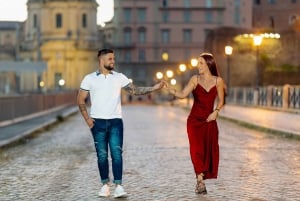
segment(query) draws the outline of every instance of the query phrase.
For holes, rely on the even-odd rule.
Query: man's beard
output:
[[[115,68],[114,67],[107,65],[106,67],[104,64],[104,68],[109,71],[111,71]]]

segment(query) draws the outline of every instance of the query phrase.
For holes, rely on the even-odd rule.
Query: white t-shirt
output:
[[[82,90],[89,91],[91,104],[90,116],[93,118],[105,119],[122,118],[121,101],[121,89],[130,83],[130,81],[124,74],[112,71],[112,73],[105,76],[105,75],[98,72],[94,72],[85,76],[81,83],[80,88]]]

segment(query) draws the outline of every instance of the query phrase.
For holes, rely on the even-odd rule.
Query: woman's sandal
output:
[[[197,178],[197,182],[195,190],[195,193],[200,194],[207,194],[207,192],[205,184],[203,178],[204,174],[202,173],[198,175]]]

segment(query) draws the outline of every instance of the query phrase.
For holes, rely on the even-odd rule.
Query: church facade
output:
[[[95,0],[28,0],[27,5],[28,13],[28,17],[24,25],[22,42],[20,46],[20,58],[25,61],[43,61],[47,63],[47,70],[42,73],[39,84],[45,91],[54,90],[58,88],[71,89],[77,89],[84,75],[97,69],[98,63],[97,56],[97,51],[101,46],[96,18],[98,5]]]

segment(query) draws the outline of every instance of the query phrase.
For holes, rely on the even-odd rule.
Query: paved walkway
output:
[[[244,107],[233,105],[225,105],[221,111],[220,116],[243,124],[251,127],[255,127],[269,132],[281,134],[298,138],[300,138],[300,113],[287,112],[260,108],[252,107]]]
[[[298,113],[285,112],[252,107],[245,107],[234,105],[225,105],[220,113],[220,117],[234,121],[249,127],[266,131],[271,132],[276,134],[280,134],[300,139],[300,126],[299,122],[300,118],[300,114]],[[54,123],[59,121],[58,117],[65,117],[74,113],[77,112],[77,107],[75,106],[73,107],[64,108],[61,110],[57,111],[21,122],[18,123],[0,127],[0,147],[10,144],[46,126]]]
[[[299,201],[300,177],[300,141],[271,135],[263,132],[246,128],[232,122],[218,118],[220,155],[218,179],[206,180],[208,194],[204,196],[195,194],[195,177],[189,151],[189,144],[186,129],[186,119],[189,112],[181,108],[163,105],[150,105],[132,104],[123,107],[124,125],[123,168],[124,172],[123,183],[128,194],[127,198],[114,199],[112,196],[108,198],[99,198],[97,194],[101,186],[94,143],[89,129],[79,113],[73,115],[62,123],[58,123],[50,129],[44,130],[40,135],[14,147],[0,151],[0,201],[36,201],[40,200],[59,201],[212,201]],[[116,187],[111,184],[111,194]],[[110,168],[110,178],[113,179],[112,172]]]
[[[5,126],[1,126],[0,129],[0,147],[10,144],[19,140],[37,131],[57,122],[70,115],[75,113],[78,109],[77,106],[71,106],[67,107],[61,108],[58,110],[53,110],[49,112],[47,112],[42,115],[37,116],[29,119],[25,118],[25,120],[10,124]]]

